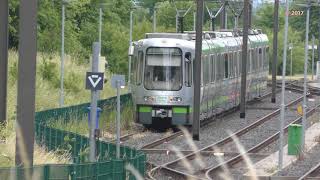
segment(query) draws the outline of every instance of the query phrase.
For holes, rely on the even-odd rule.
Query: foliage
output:
[[[293,63],[293,74],[299,73],[303,73],[304,67],[304,43],[305,31],[303,30],[305,26],[305,19],[304,21],[305,16],[297,17],[290,16],[289,19],[288,40],[288,44],[292,43],[293,47],[292,55]],[[273,13],[274,9],[273,4],[266,4],[258,9],[257,13],[254,17],[255,27],[262,29],[264,33],[267,33],[270,42],[269,44],[270,48],[269,55],[270,66],[271,68],[272,58],[273,32]],[[278,55],[277,72],[279,75],[282,74],[283,49],[284,31],[285,11],[283,7],[280,7],[279,12],[279,22],[278,45]],[[290,62],[291,58],[290,54],[290,50],[288,50],[287,55],[287,62],[286,75],[290,74]],[[311,29],[316,28],[313,24],[317,21],[313,16],[310,20],[311,24]],[[297,8],[294,6],[290,8],[292,9]],[[311,59],[309,56],[309,62]],[[311,66],[308,67],[311,68]]]
[[[80,117],[75,117],[71,120],[67,122],[63,120],[53,121],[47,124],[51,127],[76,133],[88,136],[89,129],[88,124],[88,117],[86,116],[81,119],[78,118]],[[103,137],[109,139],[109,140],[113,139],[113,134],[115,134],[116,126],[116,110],[113,106],[111,110],[111,111],[107,109],[103,109],[99,122],[99,127],[101,130]],[[133,111],[132,104],[128,102],[121,110],[121,130],[123,134],[128,134],[132,131],[133,125],[133,116],[134,112]]]
[[[174,5],[172,1],[158,0],[145,0],[141,1],[137,0],[142,7],[136,9],[132,9],[131,1],[127,0],[71,0],[66,4],[65,15],[65,52],[73,57],[76,63],[83,63],[87,64],[92,50],[92,43],[98,40],[98,27],[99,7],[103,8],[102,49],[102,55],[106,56],[111,68],[111,72],[118,73],[127,74],[129,34],[129,17],[130,11],[134,11],[134,27],[133,40],[137,40],[143,38],[145,33],[152,31],[152,19],[154,8],[157,8],[157,32],[176,32],[176,8],[186,10],[191,6],[191,9],[184,19],[184,29],[188,31],[193,29],[193,13],[195,9],[194,1],[175,1]],[[62,6],[61,1],[41,0],[38,6],[38,50],[50,56],[50,54],[56,54],[60,52],[61,36],[61,16]],[[268,33],[270,41],[272,39],[273,17],[273,3],[265,4],[258,8],[253,18],[254,26]],[[298,65],[301,57],[301,45],[305,35],[305,12],[303,17],[294,17],[290,16],[290,22],[291,32],[298,36],[290,37],[296,48],[294,58],[295,65]],[[9,30],[10,32],[9,38],[10,48],[14,49],[18,49],[18,24],[19,0],[13,0],[9,2],[10,24]],[[318,8],[314,7],[311,10],[310,28],[311,30],[310,35],[314,33],[317,38],[319,32],[317,28],[318,18]],[[284,24],[284,7],[280,6],[279,14],[280,34]],[[209,30],[209,16],[205,8],[204,19],[204,30]],[[233,27],[233,16],[229,9],[228,23],[229,27]],[[206,3],[211,10],[218,10],[218,4]],[[42,69],[46,71],[50,74],[48,68],[53,65],[47,62]],[[293,4],[289,9],[300,10],[306,10]],[[8,72],[15,73],[15,65]],[[220,18],[216,18],[216,26],[218,27]],[[241,27],[242,19],[239,19],[239,27]],[[55,81],[51,73],[53,79],[49,79],[54,83]],[[281,54],[281,48],[279,48],[279,54]],[[298,66],[297,72],[301,72]],[[48,76],[44,79],[52,78]],[[281,56],[279,63],[281,64]],[[100,3],[103,3],[102,7]]]

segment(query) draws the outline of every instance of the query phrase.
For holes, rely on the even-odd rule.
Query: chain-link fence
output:
[[[64,152],[68,151],[73,159],[73,164],[51,164],[35,166],[33,168],[29,169],[17,167],[0,169],[0,175],[1,179],[18,180],[28,178],[34,179],[55,180],[71,179],[78,180],[92,179],[93,180],[117,180],[130,179],[134,180],[136,178],[124,167],[128,164],[130,164],[142,175],[144,175],[146,158],[145,154],[140,151],[134,150],[129,147],[121,146],[120,150],[121,158],[116,160],[116,146],[113,144],[108,142],[96,140],[98,163],[88,163],[88,158],[89,138],[85,136],[70,132],[50,127],[48,124],[54,121],[62,120],[66,123],[76,119],[82,120],[84,116],[88,115],[87,107],[91,105],[87,103],[79,105],[42,111],[36,113],[35,123],[36,129],[36,142],[41,145],[44,145],[49,151],[54,150],[60,150]],[[116,96],[108,99],[99,101],[98,106],[106,110],[112,110],[116,103]],[[131,98],[129,93],[121,96],[122,104],[128,103]]]

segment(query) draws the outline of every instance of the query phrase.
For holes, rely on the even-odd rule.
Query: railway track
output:
[[[160,145],[164,143],[167,143],[172,140],[180,136],[183,136],[183,132],[179,130],[178,131],[157,140],[149,143],[141,147],[140,149],[143,150],[148,153],[148,152],[152,151],[152,147],[153,148]],[[223,117],[236,111],[237,109],[238,111],[238,107],[235,107],[218,115],[211,118],[207,118],[202,121],[201,120],[200,126],[202,127],[214,121],[215,119]],[[260,97],[246,103],[249,105],[266,98],[270,96],[273,93],[269,92]],[[303,90],[296,88],[291,87],[287,87],[287,89],[292,90],[296,92],[302,93],[303,91]],[[281,91],[281,89],[277,89],[277,93]],[[296,83],[296,81],[294,81],[290,84]],[[273,109],[264,109],[267,110],[275,110]],[[259,108],[260,110],[264,108]],[[154,149],[153,152],[155,152]]]
[[[291,90],[297,92],[302,92],[303,94],[304,89],[303,84],[299,85],[299,83],[303,83],[303,82],[295,80],[293,81],[286,82],[286,89]],[[320,89],[318,88],[317,88],[307,85],[307,95],[311,95],[309,94],[320,96]],[[281,88],[282,85],[281,82],[278,82],[277,85],[278,88]]]
[[[239,137],[245,134],[252,129],[253,129],[264,123],[272,118],[280,114],[280,109],[276,109],[278,110],[272,112],[246,127],[242,129],[222,140],[216,143],[212,144],[197,151],[196,151],[176,160],[166,163],[151,170],[148,175],[152,178],[152,173],[158,170],[164,171],[162,170],[164,170],[169,172],[175,174],[175,176],[180,175],[178,176],[183,178],[200,179],[208,179],[204,176],[205,172],[211,170],[211,166],[210,169],[206,168],[199,171],[194,174],[186,173],[186,172],[182,170],[178,170],[174,168],[176,165],[187,159],[189,161],[195,158],[196,155],[202,152],[207,151],[212,151],[214,146],[215,147],[221,147],[232,141],[232,136],[237,136]],[[289,107],[296,104],[301,101],[304,97],[299,97],[299,98],[293,101],[286,105],[286,107]],[[201,175],[199,177],[199,174],[203,174]],[[236,157],[239,156],[238,154]]]
[[[137,133],[129,133],[131,134],[127,134],[120,137],[120,142],[122,142],[126,141],[136,134]],[[114,139],[110,142],[115,143],[116,141],[116,139]]]
[[[152,173],[158,170],[164,171],[170,174],[173,173],[176,177],[196,179],[207,179],[209,178],[204,176],[200,177],[196,175],[188,173],[172,168],[175,164],[181,163],[182,159],[180,158],[177,159],[159,166],[152,164],[152,170],[147,175],[153,180]],[[143,146],[141,149],[142,150],[149,154],[158,154],[162,153],[168,155],[176,152],[170,150],[161,148],[157,149],[155,147],[168,142],[180,136],[184,136],[181,130],[170,135],[150,143]],[[184,150],[180,151],[184,156],[185,159],[192,160],[196,154],[200,154],[205,156],[210,155],[217,153],[217,152],[208,146],[197,151]],[[297,82],[292,82],[287,85],[285,89],[300,93],[302,93],[304,89],[300,86],[294,84]],[[280,109],[276,109],[273,113],[271,113],[260,119],[260,120],[264,119],[266,121],[274,116],[278,115],[280,113]],[[241,157],[241,154],[232,152],[228,153],[224,152],[226,156]],[[237,109],[235,108],[227,112],[219,115],[220,118],[235,111]],[[292,102],[287,105],[288,107],[297,103],[301,101],[303,97],[300,98]],[[237,136],[240,135],[241,137],[241,131],[244,134],[251,130],[244,128],[238,132]],[[246,152],[250,156],[256,156],[260,154],[253,151],[256,149],[249,149],[254,153]],[[203,126],[212,122],[212,119],[205,119],[201,125]],[[223,144],[223,140],[216,143],[210,146],[212,147],[221,144]],[[265,98],[271,95],[271,93],[269,93],[256,100],[259,100]],[[207,172],[211,169],[206,168],[201,170],[201,173]],[[311,95],[316,93],[319,91],[310,91]],[[224,140],[232,141],[231,136]],[[260,157],[266,157],[266,154],[261,154]],[[269,143],[271,143],[275,141],[277,137],[274,137],[275,139],[268,141],[273,141]],[[273,110],[276,108],[269,108],[268,110]],[[260,148],[264,146],[263,143]],[[255,125],[259,127],[259,124]],[[278,93],[280,90],[278,88]],[[212,168],[214,167],[209,167]]]
[[[320,163],[319,163],[316,165],[307,172],[302,176],[298,179],[300,180],[315,179],[320,179],[319,174],[320,176]]]
[[[166,143],[180,136],[183,136],[183,132],[179,130],[178,131],[172,134],[155,141],[147,144],[142,147],[141,150],[145,150],[143,151],[148,152],[152,151],[152,147],[153,148],[164,143]],[[201,121],[200,126],[202,127],[210,123],[215,120],[215,119],[220,118],[234,112],[239,108],[237,107],[235,107],[218,115],[211,118],[203,119],[205,120]],[[254,99],[254,100],[247,103],[248,104],[252,104],[255,102],[268,97],[271,95],[271,91],[270,93],[267,93],[259,98]],[[276,91],[279,92],[280,92],[280,90]]]
[[[238,163],[239,163],[244,160],[244,155],[246,154],[250,159],[251,156],[250,153],[252,154],[257,153],[262,149],[266,147],[272,143],[279,139],[280,133],[281,132],[276,132],[271,136],[267,138],[263,141],[255,146],[251,148],[245,152],[245,154],[240,154],[239,155],[234,157],[223,163],[215,166],[204,169],[205,172],[206,170],[206,178],[211,179],[217,175],[218,171],[224,170],[223,169],[223,167],[226,167],[231,168]],[[293,121],[284,128],[284,132],[286,133],[287,132],[290,125],[290,124],[294,124],[301,123],[302,117],[299,117]],[[320,105],[318,105],[314,107],[307,112],[307,117],[311,116],[312,114],[316,112],[316,109],[320,107]],[[316,170],[319,170],[320,168],[318,166],[319,169]]]

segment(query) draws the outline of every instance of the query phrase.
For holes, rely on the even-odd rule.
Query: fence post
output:
[[[44,180],[49,180],[50,178],[50,166],[48,165],[44,165],[44,170],[43,168],[44,174]]]

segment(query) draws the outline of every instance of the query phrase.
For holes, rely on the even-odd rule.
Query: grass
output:
[[[38,53],[37,58],[36,92],[36,111],[38,111],[55,108],[59,107],[60,67],[60,58],[58,55],[52,54],[51,55]],[[0,167],[11,165],[13,165],[14,159],[15,142],[11,141],[15,133],[16,108],[17,96],[17,86],[18,64],[18,52],[11,50],[9,54],[8,81],[8,109],[7,122],[6,126],[0,127],[0,139],[6,140],[4,144],[0,144]],[[65,90],[64,99],[64,106],[66,106],[88,102],[90,101],[90,91],[85,89],[85,73],[91,69],[89,64],[80,63],[80,61],[69,56],[66,56],[65,61],[65,71],[64,86]],[[61,160],[58,158],[61,154],[56,157],[56,152],[45,152],[44,148],[42,147],[35,146],[35,162],[44,163],[52,162],[46,158],[47,157],[51,157],[51,159],[55,159],[53,162],[60,163],[65,162],[65,159]],[[107,98],[115,95],[116,91],[112,89],[109,81],[104,85],[104,89],[100,94],[101,99]],[[81,123],[70,124],[68,127],[81,127],[82,123],[88,121],[81,121]],[[109,72],[106,76],[109,80],[111,76]],[[46,161],[37,161],[37,159],[41,160],[43,159]],[[126,89],[122,91],[125,93]]]
[[[59,129],[76,133],[87,136],[89,135],[88,121],[88,117],[86,116],[81,119],[79,119],[73,118],[73,120],[66,122],[62,120],[54,121],[53,121],[48,125],[51,127]],[[103,110],[103,111],[100,117],[99,123],[99,127],[104,138],[111,139],[113,138],[115,133],[116,133],[116,117],[117,113],[115,109],[111,111]],[[132,132],[134,123],[133,120],[133,110],[131,106],[131,104],[126,104],[121,110],[121,130],[122,134],[127,134],[131,132]]]
[[[68,153],[57,150],[58,151],[53,151],[47,152],[45,147],[40,147],[42,146],[35,145],[34,154],[34,163],[35,165],[44,164],[55,164],[60,163],[67,164],[70,162],[71,158],[70,154]],[[16,142],[16,138],[14,133],[12,133],[7,139],[5,143],[1,144],[0,145],[0,167],[10,167],[14,166],[15,148]]]

